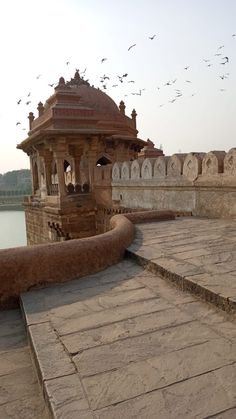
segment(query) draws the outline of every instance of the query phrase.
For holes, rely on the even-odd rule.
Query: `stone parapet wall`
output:
[[[225,217],[232,218],[236,217],[236,149],[232,148],[227,154],[225,151],[213,151],[206,153],[175,154],[171,156],[162,156],[155,158],[148,158],[141,160],[128,161],[121,163],[118,162],[113,165],[112,172],[112,197],[113,201],[118,202],[122,207],[164,210],[171,210],[176,212],[191,213],[198,216],[221,217]]]
[[[64,282],[90,274],[97,272],[120,261],[123,257],[126,248],[132,243],[134,235],[134,228],[133,223],[153,220],[158,221],[173,219],[173,214],[169,213],[160,213],[156,211],[150,211],[152,212],[136,213],[136,219],[134,214],[130,215],[131,221],[128,219],[129,215],[115,215],[110,221],[111,230],[103,234],[87,238],[71,240],[58,243],[53,243],[31,246],[24,246],[16,248],[0,250],[0,307],[9,307],[14,305],[18,300],[20,293],[24,292],[34,287],[41,287],[51,283],[55,283]]]

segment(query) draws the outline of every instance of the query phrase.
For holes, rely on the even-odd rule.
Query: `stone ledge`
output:
[[[51,416],[56,419],[64,417],[68,415],[71,419],[76,419],[79,413],[80,417],[86,419],[92,419],[87,400],[85,395],[78,375],[75,366],[58,337],[56,333],[49,322],[36,324],[31,326],[27,325],[27,318],[23,300],[22,305],[22,310],[25,318],[31,352],[33,361],[46,404]]]
[[[0,250],[0,308],[15,306],[18,301],[20,294],[34,287],[41,287],[51,283],[55,283],[64,282],[100,271],[118,262],[123,258],[126,247],[132,243],[134,235],[134,228],[133,223],[155,220],[156,221],[171,220],[175,218],[172,212],[168,211],[146,211],[129,214],[121,215],[116,215],[111,218],[110,223],[111,230],[103,234],[81,239],[76,239],[58,243],[54,243],[30,246],[24,246],[10,249]]]
[[[182,275],[167,268],[155,261],[151,260],[146,257],[138,255],[133,250],[126,249],[126,256],[134,260],[142,266],[152,272],[159,275],[163,278],[168,280],[174,283],[177,287],[183,291],[187,291],[198,296],[202,299],[215,305],[225,311],[231,313],[236,313],[236,298],[221,294],[216,291],[214,287],[206,286],[194,280],[194,276],[188,276]]]

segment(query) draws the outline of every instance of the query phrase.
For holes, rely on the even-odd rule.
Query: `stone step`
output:
[[[19,309],[0,311],[0,401],[0,419],[14,418],[23,419],[29,418],[36,419],[47,419],[49,416],[44,401],[31,358],[23,321]]]
[[[173,265],[167,261],[164,265],[157,260],[153,260],[147,256],[143,256],[139,254],[134,250],[126,249],[126,257],[134,261],[144,268],[157,275],[173,283],[183,292],[189,292],[201,298],[201,299],[211,303],[225,311],[232,314],[236,313],[236,297],[230,297],[229,294],[230,289],[227,289],[227,285],[225,285],[225,292],[219,292],[217,288],[217,284],[207,284],[207,281],[201,281],[204,277],[204,273],[191,276],[189,272],[186,276],[180,273],[179,266],[177,263]],[[222,274],[222,282],[224,282],[223,276]],[[199,275],[201,280],[199,282]]]
[[[21,295],[21,305],[25,320],[31,351],[44,397],[52,418],[59,419],[111,419],[129,419],[133,417],[156,419],[157,411],[160,418],[168,417],[174,419],[176,410],[181,419],[192,417],[211,417],[226,411],[235,414],[235,391],[232,387],[236,377],[236,324],[228,319],[229,315],[186,292],[182,292],[156,274],[151,273],[128,258],[118,264],[96,274],[76,280],[29,292]],[[168,404],[163,402],[168,396]]]

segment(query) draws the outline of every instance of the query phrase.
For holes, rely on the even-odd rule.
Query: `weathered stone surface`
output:
[[[236,351],[236,343],[232,344],[226,340],[220,339],[216,339],[209,342],[207,341],[201,344],[195,345],[179,350],[148,359],[144,361],[132,363],[120,369],[89,377],[84,377],[83,382],[86,390],[88,394],[90,403],[93,409],[98,409],[147,393],[156,389],[166,387],[173,384],[224,366],[231,364],[235,361]]]
[[[200,300],[186,292],[182,292],[167,281],[135,264],[130,260],[125,260],[113,268],[89,277],[87,284],[85,277],[82,284],[77,281],[53,287],[47,295],[47,289],[32,293],[32,299],[41,300],[42,309],[52,307],[49,311],[52,328],[67,356],[71,356],[76,367],[71,374],[66,372],[57,365],[58,376],[43,382],[49,405],[55,416],[62,419],[66,418],[81,417],[85,419],[100,418],[179,418],[183,419],[233,413],[236,397],[235,378],[236,364],[236,329],[235,322],[231,316]],[[203,250],[213,247],[216,252],[223,247],[222,224],[210,222],[210,228],[205,220],[186,219],[181,237],[182,220],[177,220],[176,224],[159,225],[157,231],[155,223],[141,225],[136,228],[139,245],[146,248],[159,245],[168,250],[176,250],[175,242],[185,247],[184,240],[200,238],[195,244],[203,244]],[[177,260],[179,266],[194,265],[188,261],[204,257],[195,253],[191,259],[176,259],[177,252],[170,255],[171,260]],[[182,277],[182,282],[196,279],[196,284],[203,286],[205,273]],[[30,326],[44,328],[46,346],[53,346],[54,340],[50,332],[47,339],[47,323]],[[232,272],[221,277],[221,283],[225,276],[227,287],[230,280],[229,275],[236,278]],[[54,361],[56,351],[47,355]],[[202,249],[192,246],[191,253]],[[156,261],[150,261],[150,269],[155,265]],[[166,269],[172,270],[174,264],[169,267],[166,261]],[[159,234],[162,241],[154,241]],[[211,281],[214,275],[207,274]],[[182,248],[182,252],[187,252],[187,248]],[[141,244],[144,237],[145,245]],[[168,260],[168,253],[164,258]],[[225,228],[229,226],[226,221]]]
[[[85,349],[109,343],[129,337],[136,336],[166,327],[170,327],[189,321],[193,318],[177,309],[173,308],[168,310],[158,311],[157,312],[136,317],[124,321],[113,323],[109,325],[100,327],[86,331],[61,337],[62,342],[70,353],[75,353]]]
[[[195,417],[204,418],[216,414],[226,409],[233,408],[235,405],[236,379],[236,374],[235,365],[230,365],[208,373],[184,381],[173,385],[164,389],[152,392],[146,395],[121,403],[114,407],[110,407],[96,412],[96,419],[117,419],[122,417],[145,419],[156,419],[158,411],[158,417],[167,419],[197,418]]]
[[[15,372],[18,370],[23,371],[23,368],[27,367],[31,367],[32,364],[29,356],[29,352],[28,348],[23,347],[19,347],[19,349],[12,350],[14,349],[9,347],[7,352],[0,353],[0,379],[1,381],[1,376]]]
[[[69,375],[75,373],[75,368],[64,348],[57,335],[49,323],[41,323],[43,324],[33,325],[28,327],[28,332],[31,344],[31,348],[33,352],[40,381],[51,379],[63,375]]]
[[[48,418],[43,398],[40,394],[40,390],[33,366],[32,365],[29,349],[27,345],[26,336],[23,326],[23,322],[19,310],[0,311],[0,320],[1,324],[0,333],[0,418],[5,419],[44,419]]]
[[[86,330],[116,322],[126,319],[136,317],[145,313],[149,313],[170,308],[170,304],[166,301],[159,298],[152,298],[150,299],[142,300],[134,303],[113,308],[105,310],[85,316],[74,315],[76,316],[66,318],[66,314],[67,308],[64,308],[65,315],[64,313],[65,320],[62,318],[52,317],[52,321],[54,325],[58,331],[60,335]]]
[[[73,375],[64,376],[50,380],[45,381],[45,390],[49,405],[54,418],[57,419],[75,419],[79,418],[86,419],[92,419],[93,417],[92,413],[89,410],[89,406],[82,387],[78,374],[71,374]]]
[[[0,417],[3,419],[48,419],[48,414],[46,410],[45,406],[42,400],[38,397],[28,397],[15,400],[0,406]]]
[[[173,281],[184,290],[189,290],[214,303],[229,311],[236,309],[236,264],[235,260],[236,250],[236,223],[231,220],[212,220],[204,219],[186,218],[184,219],[178,219],[173,225],[170,221],[157,226],[152,225],[152,231],[149,230],[146,225],[139,225],[136,229],[135,239],[129,249],[129,253],[136,255],[137,260],[142,264],[146,264],[152,271],[165,276]],[[222,282],[222,275],[225,277]]]
[[[218,336],[215,332],[211,331],[204,326],[195,322],[190,322],[188,323],[176,326],[167,330],[162,330],[123,340],[106,345],[104,345],[89,349],[73,357],[75,363],[81,376],[87,376],[107,371],[124,366],[131,362],[137,361],[170,351],[180,349],[186,346],[204,342],[207,338],[217,338]]]
[[[38,390],[38,383],[36,378],[32,370],[32,365],[19,369],[16,371],[10,371],[10,378],[8,374],[0,376],[1,385],[0,388],[0,405],[10,402],[12,400],[16,400],[22,398],[26,396],[30,397],[35,395]],[[22,377],[24,377],[24,385],[22,385]]]

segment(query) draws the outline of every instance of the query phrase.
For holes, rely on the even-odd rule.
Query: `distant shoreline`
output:
[[[17,204],[0,204],[0,211],[10,211],[8,210],[17,211],[15,210],[20,211],[24,211],[24,209],[23,205]]]

